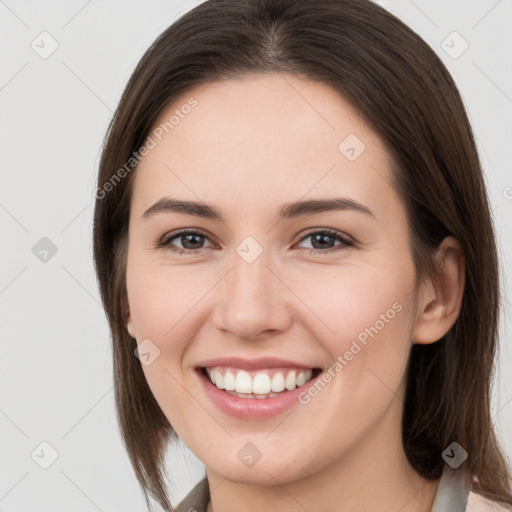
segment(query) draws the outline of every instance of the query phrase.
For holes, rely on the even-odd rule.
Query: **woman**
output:
[[[364,0],[219,0],[203,2],[162,33],[147,51],[129,80],[107,134],[100,163],[94,225],[94,255],[101,293],[113,338],[117,409],[123,438],[149,507],[149,495],[166,510],[172,510],[166,491],[164,457],[169,440],[179,437],[206,466],[205,477],[177,509],[216,512],[236,510],[434,511],[485,510],[493,504],[512,509],[509,471],[492,427],[489,400],[499,312],[497,255],[488,202],[473,135],[458,90],[442,62],[420,37],[384,9]]]

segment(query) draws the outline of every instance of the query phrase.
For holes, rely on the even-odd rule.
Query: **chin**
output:
[[[254,446],[245,440],[241,442],[235,442],[236,448],[219,449],[217,454],[212,454],[211,449],[206,458],[199,457],[205,464],[207,470],[227,478],[231,481],[244,484],[268,486],[286,484],[305,478],[318,471],[322,466],[317,460],[316,464],[308,458],[308,453],[290,452],[282,453],[274,448],[262,447],[263,443],[259,443],[260,448],[259,455]],[[225,456],[230,452],[234,454],[231,456]]]

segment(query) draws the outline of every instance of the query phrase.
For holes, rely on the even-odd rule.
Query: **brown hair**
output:
[[[442,451],[456,440],[469,454],[464,466],[473,480],[473,489],[487,497],[512,506],[509,471],[494,432],[490,412],[490,393],[493,376],[500,303],[497,251],[483,176],[470,123],[454,81],[436,54],[419,36],[393,15],[368,0],[208,0],[182,16],[158,37],[140,60],[126,87],[106,135],[100,163],[94,217],[94,256],[100,291],[112,335],[116,406],[122,436],[147,503],[149,494],[167,510],[172,510],[165,488],[164,454],[169,440],[177,436],[153,396],[134,351],[137,342],[127,333],[126,256],[131,190],[137,164],[133,156],[143,144],[158,115],[173,99],[195,86],[224,78],[236,78],[248,73],[278,72],[303,77],[332,86],[351,103],[384,141],[394,161],[394,184],[405,202],[412,234],[412,249],[419,278],[433,275],[433,251],[448,233],[456,238],[465,252],[466,282],[461,312],[454,326],[441,340],[430,345],[412,345],[403,417],[403,445],[408,459],[417,472],[427,479],[439,479],[443,466]]]

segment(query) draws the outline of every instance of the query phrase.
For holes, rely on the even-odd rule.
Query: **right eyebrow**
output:
[[[144,212],[143,217],[149,217],[159,213],[168,212],[174,212],[216,220],[224,223],[224,220],[219,210],[205,203],[185,200],[179,200],[168,197],[163,197]]]

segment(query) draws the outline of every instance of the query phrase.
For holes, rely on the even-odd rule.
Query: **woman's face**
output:
[[[404,373],[414,334],[416,294],[416,281],[405,209],[392,184],[391,159],[380,139],[336,92],[325,85],[285,75],[267,74],[213,83],[186,93],[163,112],[152,131],[147,153],[136,172],[130,213],[127,284],[130,313],[128,330],[140,345],[142,367],[152,392],[176,432],[211,472],[239,482],[270,484],[290,482],[329,468],[357,452],[371,458],[399,446]],[[173,207],[169,200],[199,203],[196,207]],[[237,388],[233,391],[219,390],[207,376],[209,371],[220,387]],[[317,207],[316,201],[329,201],[330,207]],[[310,207],[292,204],[313,201]],[[244,393],[241,397],[232,395],[237,389]]]

